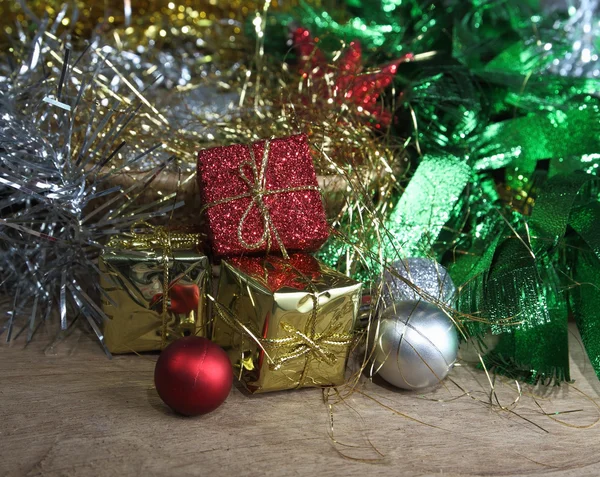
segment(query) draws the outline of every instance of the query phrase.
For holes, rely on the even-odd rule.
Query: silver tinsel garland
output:
[[[92,44],[80,55],[72,54],[67,43],[55,37],[46,21],[29,42],[22,38],[21,46],[13,48],[0,67],[0,247],[1,291],[13,301],[10,310],[0,321],[0,332],[9,342],[25,332],[29,342],[42,324],[57,315],[61,330],[67,330],[76,320],[84,318],[102,343],[101,323],[106,318],[98,304],[102,292],[97,282],[97,261],[107,237],[132,229],[137,222],[165,215],[180,205],[170,195],[152,203],[141,204],[135,200],[171,161],[161,153],[160,143],[141,151],[128,145],[127,126],[140,111],[154,112],[133,84],[124,84],[118,71],[98,46]],[[128,187],[115,185],[110,179],[123,170],[136,169],[141,162],[160,164]]]
[[[550,72],[566,76],[597,78],[600,77],[600,51],[598,41],[600,33],[600,0],[568,0],[556,2],[549,1],[543,2],[547,12],[560,12],[567,15],[567,20],[555,21],[554,28],[564,34],[565,38],[564,42],[571,47],[564,54],[562,58],[556,58],[549,67]],[[551,49],[553,45],[547,44],[544,48]]]

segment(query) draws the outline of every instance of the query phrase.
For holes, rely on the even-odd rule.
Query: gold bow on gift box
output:
[[[317,267],[319,279],[310,278],[290,265],[284,273],[292,274],[296,278],[281,286],[269,287],[263,275],[226,262],[222,263],[219,293],[214,302],[215,317],[213,339],[227,350],[234,365],[239,366],[240,378],[251,392],[262,392],[313,386],[327,386],[343,384],[346,360],[353,341],[352,331],[358,308],[361,284],[327,268],[315,261]],[[281,258],[269,257],[258,259],[245,259],[262,261],[267,264],[272,261],[282,262]]]
[[[109,241],[107,248],[100,260],[101,282],[104,292],[103,306],[106,313],[111,319],[105,326],[107,345],[113,353],[162,349],[170,340],[189,335],[206,335],[206,310],[205,289],[209,274],[208,258],[196,250],[200,235],[171,231],[163,227],[154,227],[142,221],[133,227],[130,235],[114,237]],[[135,231],[141,226],[145,226],[142,234]]]
[[[268,360],[269,370],[278,371],[290,361],[305,358],[304,366],[300,378],[294,387],[299,388],[304,386],[310,360],[315,359],[333,366],[339,358],[339,352],[333,351],[336,347],[342,349],[349,347],[353,343],[354,334],[342,331],[343,325],[340,320],[344,314],[352,314],[351,303],[347,303],[344,309],[338,311],[325,331],[321,333],[316,333],[313,326],[318,316],[318,297],[313,293],[310,297],[315,303],[309,322],[310,332],[300,330],[290,323],[280,322],[280,328],[285,334],[280,338],[262,338],[258,332],[245,325],[236,318],[233,313],[209,296],[213,302],[215,311],[219,319],[240,333],[244,334],[255,342]],[[255,367],[251,359],[240,357],[241,367],[254,371]]]

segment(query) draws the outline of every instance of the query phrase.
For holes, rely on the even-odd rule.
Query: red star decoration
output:
[[[357,41],[352,41],[340,60],[337,69],[332,68],[328,63],[323,53],[316,45],[317,40],[313,39],[307,29],[300,27],[293,34],[293,44],[299,56],[299,70],[306,79],[309,75],[314,79],[323,79],[322,88],[326,88],[325,76],[333,73],[333,91],[324,92],[327,96],[335,98],[337,103],[356,107],[358,112],[374,119],[376,128],[389,125],[392,118],[391,112],[384,109],[376,103],[380,95],[391,83],[397,71],[399,64],[412,60],[414,56],[411,52],[401,58],[378,68],[374,71],[363,73],[361,44]]]

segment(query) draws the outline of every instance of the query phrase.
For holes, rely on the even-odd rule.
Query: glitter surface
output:
[[[398,301],[417,301],[422,300],[430,302],[438,301],[452,306],[456,293],[456,288],[450,276],[445,268],[433,260],[426,258],[408,258],[394,263],[391,268],[393,272],[386,268],[383,278],[384,283],[381,298],[384,304],[384,308]]]
[[[234,257],[227,259],[229,263],[238,269],[243,273],[250,276],[268,288],[271,292],[276,292],[286,287],[304,291],[310,291],[310,286],[308,286],[310,280],[316,281],[320,278],[322,266],[312,255],[301,253],[295,253],[290,255],[289,260],[284,260],[278,257]]]
[[[250,167],[251,155],[249,146],[241,144],[204,150],[199,153],[198,164],[198,180],[208,219],[209,233],[215,255],[238,255],[253,252],[278,251],[280,240],[285,250],[312,251],[318,249],[328,237],[329,229],[326,218],[306,135],[301,134],[289,137],[270,140],[264,180],[256,177],[256,171]],[[263,167],[263,156],[267,142],[263,140],[251,145],[257,170]],[[270,224],[265,235],[266,216]],[[264,206],[264,213],[260,201]]]
[[[337,72],[330,67],[322,51],[316,47],[316,40],[311,37],[307,29],[300,27],[293,34],[293,44],[299,56],[298,66],[303,78],[311,77],[312,81],[319,80],[323,83],[321,87],[324,94],[328,94],[328,89],[331,89],[331,95],[338,104],[356,108],[357,112],[373,119],[376,128],[390,125],[392,113],[376,102],[382,92],[391,84],[397,71],[399,64],[411,60],[414,55],[408,54],[386,65],[379,67],[372,71],[364,72],[362,48],[360,42],[352,41],[341,57]],[[328,87],[326,82],[333,82],[333,87]]]

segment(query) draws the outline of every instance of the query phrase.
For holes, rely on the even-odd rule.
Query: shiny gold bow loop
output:
[[[239,178],[248,186],[248,192],[234,196],[221,199],[205,205],[201,210],[201,214],[209,208],[245,198],[251,199],[238,224],[237,235],[239,243],[247,250],[256,250],[267,243],[267,254],[271,248],[271,232],[284,258],[288,259],[289,257],[279,233],[273,223],[269,209],[264,201],[264,197],[276,194],[308,190],[315,191],[320,191],[319,186],[309,185],[275,189],[267,189],[266,175],[272,138],[265,140],[264,151],[259,170],[257,166],[252,144],[247,145],[250,159],[240,163],[238,169]],[[258,207],[263,223],[263,232],[260,238],[254,242],[247,242],[243,237],[244,228],[247,219],[254,207]],[[252,177],[247,176],[246,171],[249,167]]]
[[[196,247],[202,234],[192,233],[173,232],[162,226],[154,226],[144,221],[140,221],[133,224],[131,228],[131,237],[114,237],[108,242],[108,247],[132,250],[139,250],[148,249],[162,254],[161,259],[163,266],[163,281],[162,285],[163,291],[161,317],[162,322],[161,329],[161,349],[166,346],[169,319],[168,314],[168,298],[170,290],[169,260],[173,253],[173,250],[187,249]],[[136,232],[141,226],[145,227],[144,232],[140,233]]]
[[[274,370],[278,370],[286,363],[291,360],[296,359],[311,354],[313,358],[326,363],[332,366],[337,360],[337,354],[329,349],[331,347],[346,347],[352,343],[353,335],[339,333],[339,326],[331,326],[323,333],[317,333],[314,337],[309,336],[287,322],[281,322],[281,328],[290,335],[279,339],[262,339],[262,341],[269,349],[279,351],[277,357],[271,360],[269,367]]]

